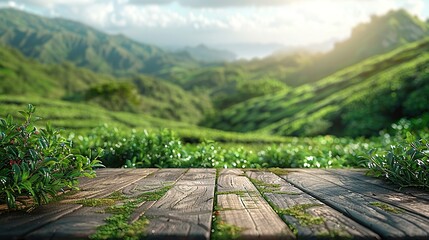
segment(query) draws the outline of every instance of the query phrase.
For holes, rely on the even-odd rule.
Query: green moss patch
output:
[[[250,178],[251,182],[256,186],[261,193],[274,192],[279,192],[280,190],[281,185],[279,184],[266,183],[257,179]]]
[[[377,207],[387,212],[389,212],[393,213],[398,214],[403,212],[404,211],[400,209],[389,205],[385,203],[379,202],[371,202],[370,205],[373,206]]]
[[[228,224],[221,220],[220,220],[218,216],[213,222],[213,225],[211,237],[212,240],[224,240],[237,239],[239,238],[242,231],[242,228],[239,227],[234,225]]]
[[[321,206],[317,204],[301,204],[285,209],[278,209],[276,210],[278,214],[283,215],[289,215],[297,219],[301,225],[305,226],[312,225],[323,224],[325,220],[321,217],[310,215],[306,210],[312,207],[319,206]]]
[[[145,217],[141,217],[137,221],[131,222],[130,218],[136,208],[142,203],[148,201],[155,201],[160,199],[173,186],[166,186],[152,192],[147,192],[140,195],[135,199],[130,199],[120,204],[108,207],[103,211],[113,215],[105,220],[106,224],[98,228],[96,233],[90,236],[91,239],[140,239],[145,236],[146,228],[150,221]],[[128,199],[118,193],[114,193],[112,198],[123,200]]]

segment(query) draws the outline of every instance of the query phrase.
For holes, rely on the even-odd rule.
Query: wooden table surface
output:
[[[381,180],[366,176],[362,170],[283,169],[264,170],[248,169],[103,169],[97,171],[97,178],[80,180],[80,191],[65,194],[62,200],[35,208],[31,211],[0,211],[0,239],[79,239],[92,237],[113,213],[104,210],[106,206],[88,206],[80,200],[110,199],[111,193],[121,194],[120,198],[115,200],[113,206],[120,205],[149,193],[157,192],[167,186],[169,190],[156,199],[142,200],[134,209],[128,220],[128,225],[142,218],[149,220],[143,230],[142,238],[155,239],[209,239],[221,231],[227,233],[236,229],[239,239],[421,239],[429,239],[429,193],[413,189],[400,189]]]

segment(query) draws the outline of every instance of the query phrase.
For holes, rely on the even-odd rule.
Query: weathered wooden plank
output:
[[[300,239],[306,239],[324,236],[332,238],[336,237],[340,238],[357,239],[379,239],[378,235],[335,210],[288,183],[285,180],[270,172],[255,170],[250,171],[246,171],[247,176],[253,180],[257,186],[259,182],[259,189],[272,204],[274,206],[279,209],[295,209],[293,214],[301,214],[303,215],[284,214],[283,217],[285,221],[294,226],[297,231],[297,237]]]
[[[257,190],[253,184],[248,179],[243,171],[239,169],[223,169],[220,173],[218,178],[217,187],[217,191],[221,193],[223,192],[234,191],[240,191],[253,192],[257,191]]]
[[[1,215],[0,220],[0,239],[22,239],[26,234],[39,228],[48,223],[53,222],[64,216],[73,212],[82,207],[81,205],[75,204],[60,204],[56,203],[38,207],[29,213],[22,211],[12,212],[6,213]]]
[[[170,186],[176,183],[178,179],[182,178],[187,169],[161,169],[152,173],[147,177],[140,181],[137,181],[127,186],[122,189],[122,193],[123,193],[130,197],[136,197],[142,194],[142,193],[159,190],[161,188],[166,186]]]
[[[25,236],[25,239],[56,239],[60,240],[71,239],[86,239],[92,234],[96,232],[96,228],[104,224],[104,220],[111,215],[103,212],[104,207],[82,207],[68,214],[62,216],[56,220],[47,224],[36,230],[31,232]]]
[[[223,169],[219,174],[217,186],[218,191],[217,193],[218,217],[227,224],[239,227],[241,229],[240,238],[245,239],[276,239],[280,238],[291,239],[296,238],[290,230],[259,193],[255,187],[245,175],[244,172],[238,169]]]
[[[142,169],[129,171],[128,170],[121,174],[116,174],[111,177],[107,174],[105,177],[99,176],[95,184],[82,189],[91,189],[91,191],[82,190],[82,191],[70,196],[64,200],[56,204],[51,204],[39,207],[35,210],[29,213],[23,212],[19,212],[4,214],[3,213],[0,219],[0,229],[4,236],[21,238],[28,235],[41,239],[48,238],[57,232],[57,228],[50,228],[50,230],[43,230],[45,226],[50,226],[51,222],[61,223],[60,219],[79,210],[83,206],[79,204],[65,204],[68,203],[72,203],[79,199],[91,197],[104,197],[146,176],[155,170]],[[77,214],[72,214],[72,218]],[[11,218],[15,219],[13,221],[9,220]]]
[[[118,191],[136,182],[150,174],[156,171],[156,169],[135,169],[129,170],[124,168],[122,173],[117,174],[102,176],[97,177],[92,184],[86,184],[80,187],[80,191],[68,198],[62,201],[63,203],[69,202],[73,202],[79,199],[96,198],[100,198],[105,197],[116,191]]]
[[[312,170],[308,170],[308,173],[315,174],[319,177],[343,187],[351,191],[372,197],[377,200],[391,204],[395,206],[423,216],[429,219],[429,201],[427,200],[418,198],[414,196],[405,194],[400,192],[390,190],[386,188],[371,183],[365,182],[355,178],[352,178],[344,174],[336,174],[331,171],[323,170],[318,171]]]
[[[215,184],[215,169],[190,169],[166,194],[165,196],[158,201],[146,211],[145,216],[151,220],[147,231],[148,239],[176,238],[183,239],[209,239],[211,226],[213,203]]]
[[[414,188],[410,187],[402,188],[387,181],[377,178],[365,175],[368,170],[360,169],[330,169],[329,171],[340,175],[349,177],[353,178],[372,184],[391,190],[398,192],[399,192],[429,201],[429,193],[421,190],[421,189]]]
[[[6,213],[2,213],[0,220],[0,238],[21,238],[32,231],[40,228],[43,226],[77,210],[83,206],[79,204],[50,204],[45,206],[41,206],[29,213],[23,211]],[[118,169],[103,170],[103,173],[94,179],[84,180],[83,186],[97,186],[110,176],[112,177],[124,172],[124,170],[119,171]],[[110,172],[113,174],[103,174]],[[75,201],[73,200],[69,202]]]
[[[386,207],[395,209],[393,205],[387,204],[381,206],[376,204],[378,199],[359,193],[354,192],[337,184],[318,177],[314,174],[307,173],[306,170],[296,170],[282,176],[286,180],[302,190],[328,205],[332,207],[372,230],[378,234],[383,238],[394,239],[425,239],[429,238],[429,223],[428,219],[419,215],[403,210],[396,212],[389,211]]]
[[[95,178],[91,178],[83,177],[79,178],[79,187],[82,188],[96,184],[99,182],[102,182],[102,179],[115,176],[116,175],[122,174],[125,172],[132,171],[132,169],[116,168],[101,168],[96,170],[96,176]]]
[[[90,188],[104,182],[106,178],[111,178],[117,175],[122,174],[127,171],[131,171],[131,169],[121,169],[103,168],[97,170],[96,178],[87,178],[85,177],[79,178],[79,188],[82,189]],[[7,212],[7,206],[6,204],[2,204],[1,206],[0,204],[0,215],[6,212]],[[32,202],[29,199],[28,202]],[[59,193],[59,195],[61,194],[63,193]]]
[[[96,232],[97,227],[105,224],[104,219],[112,215],[103,212],[104,207],[82,207],[82,208],[60,218],[54,222],[45,225],[39,229],[28,234],[25,238],[32,239],[79,239],[86,238]],[[127,197],[131,199],[147,192],[155,191],[163,187],[167,184],[172,184],[184,173],[184,169],[161,170],[151,169],[136,169],[131,172],[137,172],[144,177],[135,182],[126,182],[118,181],[123,187],[117,190]],[[149,201],[141,204],[135,211],[131,217],[130,222],[133,222],[139,219],[149,207],[153,205],[154,201]],[[126,171],[129,174],[124,176],[128,178],[130,172]]]

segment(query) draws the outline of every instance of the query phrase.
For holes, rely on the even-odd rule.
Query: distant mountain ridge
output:
[[[187,53],[192,57],[197,60],[201,62],[208,63],[215,63],[230,62],[236,60],[237,57],[236,54],[230,51],[217,49],[209,47],[203,44],[201,44],[194,47],[185,47],[182,51],[186,52]]]
[[[68,61],[73,63],[78,66],[88,68],[94,71],[119,75],[126,75],[136,73],[142,73],[159,75],[175,67],[192,68],[198,66],[197,62],[188,54],[185,53],[175,54],[167,52],[155,46],[137,42],[122,35],[109,35],[80,23],[60,18],[51,19],[39,16],[13,9],[0,9],[0,42],[11,46],[18,49],[25,55],[45,63],[56,63],[64,61]]]
[[[429,36],[429,24],[401,9],[393,11],[393,10],[382,16],[372,16],[371,21],[367,23],[360,24],[353,29],[350,38],[336,44],[333,50],[314,59],[313,62],[295,73],[290,75],[285,81],[292,85],[299,85],[314,82],[339,70],[357,63],[367,58],[380,54],[386,53],[396,48],[423,38]]]

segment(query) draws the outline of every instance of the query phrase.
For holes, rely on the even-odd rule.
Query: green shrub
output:
[[[157,133],[140,132],[134,131],[125,132],[107,125],[103,125],[95,129],[86,136],[79,136],[76,141],[77,147],[81,153],[86,156],[90,156],[102,149],[102,153],[99,157],[103,164],[109,167],[120,167],[124,166],[129,167],[189,167],[187,155],[183,148],[181,140],[170,130],[163,130]]]
[[[213,141],[204,141],[198,144],[183,144],[181,139],[171,130],[164,130],[150,133],[146,131],[127,131],[105,125],[93,130],[89,135],[76,137],[75,144],[80,153],[90,158],[98,153],[98,148],[103,150],[100,158],[106,167],[172,167],[199,167],[232,168],[284,167],[307,167],[324,168],[350,166],[362,166],[362,157],[367,155],[370,148],[376,146],[373,142],[363,139],[356,140],[344,138],[338,138],[329,136],[310,138],[291,138],[289,143],[268,145],[264,144],[255,150],[246,145],[238,144],[221,145]]]
[[[9,115],[4,119],[0,119],[0,202],[6,202],[9,208],[18,208],[17,202],[23,200],[27,197],[31,198],[35,204],[40,204],[49,202],[49,196],[53,196],[62,190],[69,188],[75,188],[78,182],[77,178],[81,176],[93,177],[95,174],[93,167],[101,166],[97,160],[89,161],[89,159],[81,155],[74,154],[72,151],[72,143],[61,136],[59,132],[48,125],[45,129],[39,129],[34,126],[34,122],[33,115],[36,109],[32,105],[28,105],[28,109],[20,112],[26,120],[21,124],[16,123],[13,118]]]
[[[370,161],[368,165],[370,169],[370,173],[378,177],[383,177],[398,185],[405,187],[413,186],[414,187],[419,187],[429,189],[429,142],[424,139],[416,140],[414,136],[408,133],[405,142],[395,144],[390,146],[390,149],[383,154],[372,154],[369,159]]]

